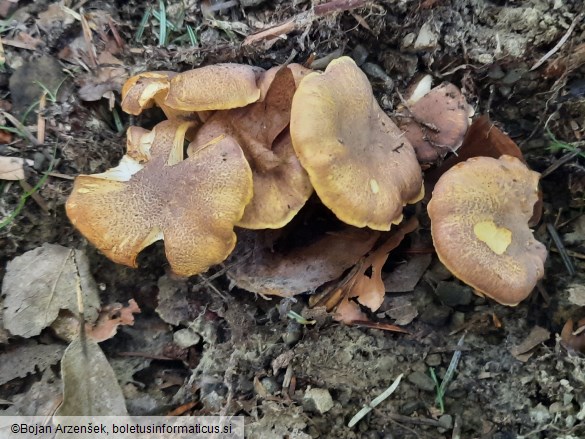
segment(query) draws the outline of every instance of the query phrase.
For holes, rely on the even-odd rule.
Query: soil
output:
[[[159,45],[158,25],[151,8],[141,39],[136,37],[149,2],[88,0],[80,3],[93,26],[93,44],[98,55],[107,52],[122,62],[100,61],[111,77],[98,77],[84,44],[81,21],[46,1],[0,1],[0,11],[7,17],[0,28],[6,60],[0,74],[0,108],[21,117],[32,101],[21,82],[48,81],[59,90],[41,111],[46,121],[45,140],[37,144],[17,134],[0,145],[0,155],[31,159],[25,180],[34,187],[51,165],[51,174],[10,223],[0,231],[0,279],[12,259],[47,242],[86,251],[103,305],[135,299],[142,309],[133,326],[122,327],[115,337],[100,344],[116,373],[131,414],[166,414],[191,402],[187,414],[229,414],[246,416],[246,436],[253,438],[585,438],[585,362],[582,354],[565,349],[559,335],[566,320],[584,317],[584,308],[570,299],[570,291],[584,286],[585,235],[581,216],[585,203],[585,163],[581,152],[542,179],[545,212],[535,234],[550,249],[545,278],[530,298],[513,308],[474,295],[461,303],[437,294],[434,275],[442,271],[436,259],[411,293],[389,294],[381,310],[371,318],[392,322],[385,313],[399,296],[414,308],[416,317],[406,326],[407,334],[343,325],[315,312],[316,325],[302,324],[286,316],[289,309],[308,316],[308,295],[291,299],[265,298],[233,287],[219,266],[205,276],[181,280],[170,275],[161,242],[141,253],[138,270],[117,265],[105,258],[74,229],[65,215],[64,205],[76,174],[101,172],[117,164],[124,152],[126,128],[130,125],[149,127],[161,116],[154,112],[133,118],[120,110],[120,69],[127,75],[147,70],[183,70],[220,62],[241,62],[266,68],[292,60],[302,63],[312,59],[324,66],[326,57],[349,54],[360,61],[384,110],[391,115],[408,85],[421,73],[432,73],[438,81],[449,81],[461,88],[478,115],[483,113],[520,145],[530,166],[541,173],[568,151],[550,150],[552,136],[578,148],[585,129],[585,24],[582,1],[392,0],[365,2],[361,7],[304,20],[300,27],[274,42],[242,45],[244,38],[255,31],[284,22],[311,7],[308,1],[240,1],[204,16],[198,1],[166,1],[167,16],[176,26],[163,46]],[[49,414],[60,398],[62,381],[56,365],[0,385],[0,414]],[[444,414],[439,410],[429,368],[442,380],[456,351],[462,355],[444,398]],[[19,184],[0,180],[0,211],[5,218],[17,208],[24,190]],[[397,390],[354,427],[348,427],[349,420],[389,386],[401,374],[405,375]],[[577,274],[570,276],[544,225],[554,225],[570,252]],[[513,349],[525,340],[536,326],[550,331],[525,357]],[[29,341],[11,336],[0,328],[0,354],[6,355]],[[189,327],[200,338],[192,347],[180,348],[172,334]],[[568,38],[540,68],[530,68],[567,34]],[[47,330],[35,339],[41,344],[66,343]],[[310,399],[314,388],[327,390],[332,403]],[[35,110],[24,123],[36,137],[37,116]],[[405,253],[397,252],[386,269],[404,260]],[[221,1],[206,1],[203,6],[220,8]],[[283,388],[284,375],[292,376],[292,385]],[[457,288],[459,282],[445,277],[449,288]],[[195,44],[190,41],[186,26],[194,30]],[[422,220],[422,233],[428,235],[428,222]],[[64,2],[76,12],[81,12],[74,2]]]

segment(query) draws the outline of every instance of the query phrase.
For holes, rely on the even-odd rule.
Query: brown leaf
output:
[[[418,254],[414,255],[406,261],[406,263],[399,265],[391,272],[384,276],[385,292],[408,292],[413,291],[432,261],[432,254],[428,253],[426,254]]]
[[[351,322],[353,325],[371,328],[372,329],[377,329],[408,334],[410,332],[402,328],[395,325],[382,322],[373,322],[368,320],[362,321],[364,320],[355,320]]]
[[[264,295],[275,295],[289,297],[309,291],[312,292],[322,285],[341,276],[344,271],[353,265],[372,248],[380,234],[371,230],[348,227],[340,231],[327,234],[314,243],[304,247],[297,248],[285,254],[277,253],[258,243],[267,234],[263,232],[250,233],[256,243],[240,238],[238,245],[239,249],[253,249],[247,260],[243,252],[234,255],[234,266],[228,272],[228,276],[242,289]],[[245,261],[238,264],[238,259]]]
[[[360,263],[344,278],[319,295],[318,299],[311,302],[311,306],[327,306],[328,311],[335,309],[334,319],[350,324],[355,320],[363,321],[368,319],[361,310],[357,302],[368,307],[373,311],[377,310],[383,302],[385,294],[385,288],[381,276],[381,270],[387,259],[389,253],[399,245],[407,234],[415,230],[418,226],[417,218],[413,217],[400,224],[396,229],[389,231],[386,240]],[[365,274],[370,271],[371,275]]]
[[[514,357],[523,362],[527,361],[532,354],[533,349],[543,342],[548,340],[550,337],[550,332],[544,328],[537,326],[535,326],[531,331],[527,337],[518,345],[511,348],[510,352]]]
[[[578,329],[573,332],[574,324],[573,319],[569,319],[564,326],[561,332],[561,339],[562,343],[568,350],[585,353],[585,319],[581,319],[578,323]]]
[[[106,306],[102,309],[95,325],[87,330],[87,337],[99,342],[112,338],[117,332],[119,326],[132,326],[134,323],[134,314],[142,312],[134,299],[130,299],[127,306],[125,307],[118,303]]]

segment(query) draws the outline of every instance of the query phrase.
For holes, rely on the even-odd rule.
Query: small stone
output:
[[[510,69],[502,79],[501,82],[506,85],[511,85],[515,83],[521,79],[522,77],[528,70],[527,68],[513,68],[515,69]]]
[[[471,288],[468,287],[457,282],[451,282],[443,281],[438,284],[435,293],[444,305],[451,307],[462,305],[468,305],[471,303],[473,295]]]
[[[200,335],[192,330],[187,328],[175,332],[173,335],[173,340],[176,345],[183,349],[185,349],[195,345],[199,343],[201,339]]]
[[[303,406],[305,410],[319,413],[320,414],[324,414],[332,408],[334,404],[331,395],[327,389],[311,388],[306,391],[303,398]]]
[[[465,322],[465,313],[456,311],[457,312],[454,312],[451,318],[451,324],[453,328],[458,328],[462,327]]]
[[[369,53],[366,48],[362,45],[358,44],[353,50],[350,55],[350,56],[355,62],[358,66],[361,66],[366,60],[369,55]]]
[[[442,428],[449,430],[451,429],[453,424],[453,420],[452,416],[448,414],[443,414],[445,415],[440,416],[438,420],[438,421]]]
[[[414,43],[414,48],[416,51],[427,50],[431,50],[437,47],[438,41],[438,35],[433,29],[433,27],[430,22],[426,22],[422,26]]]
[[[435,390],[435,385],[431,377],[424,373],[423,372],[415,371],[408,376],[407,380],[418,388],[422,390],[431,392]]]
[[[447,322],[452,311],[450,307],[438,305],[431,304],[425,308],[420,317],[422,321],[433,326],[444,326]]]
[[[33,158],[34,162],[33,167],[36,171],[40,171],[39,172],[43,170],[44,164],[46,162],[46,158],[44,154],[38,151],[34,153]]]
[[[274,395],[279,389],[278,383],[276,381],[274,377],[265,377],[261,379],[261,383],[265,389],[269,394]]]
[[[394,84],[391,78],[384,70],[384,69],[377,64],[367,62],[362,65],[361,68],[367,75],[373,78],[378,79],[382,81],[386,90],[386,91],[390,91],[394,88]]]
[[[402,415],[409,416],[411,415],[417,410],[424,408],[424,404],[423,404],[419,401],[408,401],[400,408],[400,412]]]
[[[428,366],[432,367],[436,367],[442,364],[442,359],[440,354],[429,354],[425,360],[425,362]]]

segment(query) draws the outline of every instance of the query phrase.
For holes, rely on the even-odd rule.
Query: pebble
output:
[[[265,389],[269,394],[273,395],[279,390],[279,386],[275,379],[276,378],[269,376],[271,377],[265,377],[261,379],[261,383]]]
[[[38,151],[34,153],[33,158],[34,162],[33,167],[36,171],[40,171],[39,172],[44,170],[44,163],[46,162],[46,158],[44,154]]]
[[[334,405],[332,397],[327,389],[315,388],[311,388],[306,391],[303,398],[303,406],[305,410],[320,413],[318,414],[323,414],[329,411]]]
[[[431,392],[435,390],[435,385],[431,377],[422,372],[416,371],[407,376],[408,381],[414,385],[418,388],[422,390]]]
[[[409,401],[402,405],[400,409],[400,413],[403,415],[408,416],[412,415],[415,411],[424,408],[424,404],[420,401]]]
[[[434,353],[436,354],[432,354],[428,355],[425,361],[426,364],[431,367],[436,367],[442,364],[442,358],[440,354]]]
[[[352,50],[350,56],[355,62],[358,66],[361,66],[366,60],[369,55],[369,53],[363,45],[359,44]]]
[[[429,304],[424,310],[420,316],[420,319],[424,322],[433,326],[444,326],[447,322],[449,318],[452,311],[449,307],[441,305]]]
[[[200,335],[191,329],[186,328],[176,331],[173,335],[173,340],[176,345],[183,349],[185,349],[195,345],[199,343],[201,339]]]
[[[442,428],[449,430],[451,429],[453,424],[453,420],[452,416],[448,414],[443,414],[445,415],[440,416],[438,420],[438,421]]]
[[[462,305],[468,305],[471,303],[473,295],[471,288],[454,281],[450,282],[444,281],[440,281],[436,289],[435,293],[444,305],[451,307]]]
[[[422,26],[420,30],[414,43],[414,50],[418,51],[423,50],[431,50],[437,47],[438,43],[439,36],[433,29],[433,27],[430,22],[425,22]]]
[[[376,79],[383,81],[384,87],[387,91],[391,91],[394,87],[393,81],[390,77],[384,70],[383,68],[376,64],[372,63],[366,62],[361,67],[364,72],[369,76]]]

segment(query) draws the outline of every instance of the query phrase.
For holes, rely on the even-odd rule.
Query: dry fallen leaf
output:
[[[574,327],[574,321],[571,319],[569,319],[564,326],[561,332],[561,337],[562,343],[566,349],[577,352],[585,353],[585,319],[581,319],[577,324],[577,329],[573,331]]]
[[[358,263],[354,267],[344,278],[334,283],[321,293],[310,298],[310,306],[326,306],[329,311],[335,310],[334,319],[350,324],[357,320],[361,322],[369,320],[360,308],[358,302],[374,311],[378,309],[384,300],[385,292],[385,287],[381,277],[383,267],[388,257],[389,253],[399,245],[407,234],[415,230],[419,226],[416,217],[412,217],[386,234],[386,238],[378,248],[373,251]]]
[[[45,345],[34,343],[28,343],[22,346],[8,347],[0,356],[0,385],[4,384],[18,377],[24,377],[29,374],[44,370],[50,366],[59,362],[65,347],[57,344]]]
[[[411,297],[407,296],[398,296],[387,299],[389,308],[386,312],[387,316],[395,320],[395,324],[402,326],[407,325],[413,321],[418,315],[418,311],[411,301]]]
[[[4,298],[4,326],[11,334],[26,337],[37,335],[45,328],[53,323],[58,316],[61,309],[66,309],[76,314],[78,310],[76,290],[79,282],[85,306],[85,317],[92,323],[97,316],[97,311],[100,305],[97,288],[89,270],[89,262],[83,252],[58,245],[45,243],[42,247],[36,248],[8,262],[2,286],[2,294]]]
[[[418,254],[414,255],[407,260],[406,263],[396,266],[393,271],[387,274],[383,277],[386,292],[391,292],[395,293],[402,292],[408,292],[413,291],[432,261],[432,254],[428,253],[429,254]]]
[[[116,334],[119,326],[134,326],[134,314],[142,312],[134,299],[130,299],[127,306],[125,307],[118,303],[104,307],[103,307],[97,320],[94,326],[88,329],[87,336],[97,342],[101,342],[111,338]]]
[[[15,157],[0,157],[0,180],[22,180],[25,178],[24,167],[25,163],[30,166],[34,163],[30,160],[26,160],[21,158]]]
[[[585,285],[579,284],[571,284],[567,289],[569,296],[568,300],[572,303],[579,306],[585,306]]]
[[[228,277],[234,281],[237,286],[248,291],[266,295],[276,295],[288,297],[307,292],[312,292],[322,285],[341,276],[344,271],[353,265],[366,253],[371,249],[380,234],[371,230],[348,227],[340,231],[328,234],[314,243],[307,246],[294,249],[288,253],[284,254],[277,253],[266,247],[256,244],[251,240],[240,239],[238,249],[242,253],[234,255],[236,259],[229,262],[235,266],[228,271]],[[242,249],[248,250],[253,249],[251,254],[246,259],[246,254]],[[253,236],[260,237],[264,236],[262,232],[253,232]],[[238,264],[238,259],[244,262]]]
[[[515,346],[510,349],[510,353],[517,359],[525,363],[533,354],[533,349],[543,342],[548,340],[550,337],[550,332],[544,328],[537,326],[535,326],[528,335],[519,345]]]
[[[63,403],[58,409],[55,415],[57,419],[63,416],[123,416],[127,415],[125,400],[115,374],[101,349],[95,341],[88,339],[83,341],[78,338],[71,343],[66,350],[61,361],[61,370],[64,387]]]

